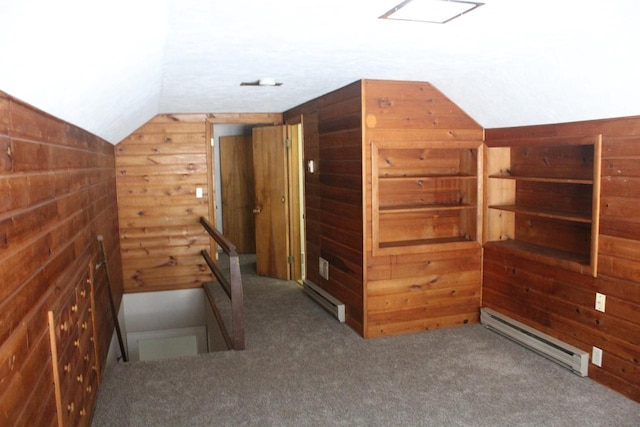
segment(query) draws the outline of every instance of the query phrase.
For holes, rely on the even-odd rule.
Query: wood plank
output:
[[[120,209],[120,217],[125,221],[134,219],[149,218],[165,218],[167,221],[175,219],[181,224],[191,224],[195,217],[197,222],[201,216],[207,216],[208,212],[208,205],[198,203],[191,206],[179,206],[175,207],[169,206],[155,206],[144,207],[140,210],[133,207],[124,207]],[[187,221],[183,221],[186,217]]]
[[[173,174],[167,171],[163,171],[153,175],[148,174],[138,175],[127,175],[126,171],[122,172],[118,170],[117,183],[119,192],[124,191],[130,191],[130,187],[139,188],[146,186],[183,186],[188,185],[205,187],[207,182],[207,176],[202,173],[181,173]]]
[[[3,415],[3,422],[7,425],[16,425],[17,421],[20,417],[25,404],[31,401],[34,390],[34,385],[39,384],[39,380],[42,375],[46,375],[49,371],[49,351],[48,340],[42,339],[42,337],[34,337],[35,341],[31,347],[24,366],[19,375],[14,375],[12,380],[4,388],[4,393],[0,394],[0,411]],[[51,387],[51,383],[40,385]]]
[[[640,177],[622,177],[614,176],[616,177],[607,176],[602,178],[601,185],[601,190],[602,194],[605,194],[610,197],[616,197],[632,199],[640,199]]]
[[[181,122],[163,121],[159,120],[157,115],[155,123],[153,119],[135,132],[134,134],[142,133],[147,134],[160,134],[164,135],[183,134],[205,134],[205,122]]]
[[[206,180],[206,174],[207,168],[206,159],[203,158],[201,162],[197,163],[179,164],[173,164],[165,165],[161,168],[147,165],[141,166],[133,166],[117,167],[117,173],[121,175],[138,176],[144,176],[144,177],[156,175],[176,174],[188,175],[186,174],[202,175]],[[200,181],[204,178],[200,177]]]
[[[367,133],[366,141],[375,141],[376,143],[385,142],[396,142],[400,141],[407,143],[414,141],[432,141],[440,143],[447,141],[451,143],[464,143],[471,140],[475,143],[482,140],[483,136],[482,131],[466,129],[376,129],[374,134],[371,134],[370,128]]]
[[[510,173],[515,176],[538,176],[558,178],[593,179],[593,173],[594,145],[560,145],[558,146],[515,146],[511,148],[511,158]]]
[[[283,113],[210,113],[206,115],[208,123],[219,123],[242,124],[261,124],[278,125],[283,124]]]
[[[200,198],[195,198],[196,191],[195,187],[188,190],[180,187],[178,192],[170,194],[168,198],[166,192],[157,196],[150,196],[146,193],[135,198],[131,197],[123,200],[118,205],[125,210],[139,208],[145,210],[150,208],[179,207],[200,207],[207,204],[207,200],[204,197]],[[205,194],[204,189],[203,191],[203,197]]]
[[[174,247],[168,249],[164,247],[140,247],[133,249],[122,248],[123,265],[127,265],[129,262],[136,263],[142,262],[142,265],[146,265],[146,257],[175,257],[190,256],[201,260],[200,251],[204,249],[209,250],[209,244],[205,246],[201,245],[195,245],[187,247]]]
[[[454,301],[449,298],[435,301],[427,305],[409,308],[375,312],[370,311],[367,315],[367,320],[373,324],[378,323],[397,323],[420,320],[428,318],[439,318],[457,315],[461,313],[472,313],[479,312],[480,300],[478,296],[467,296]]]
[[[602,148],[602,160],[618,158],[640,158],[640,136],[612,137],[606,135],[603,139]]]
[[[186,236],[167,236],[139,239],[132,241],[123,240],[120,247],[124,250],[142,248],[166,248],[169,250],[174,247],[185,247],[190,248],[198,246],[206,247],[209,243],[209,236],[205,233],[201,233],[200,235]]]
[[[4,93],[0,92],[0,135],[8,135],[10,127],[10,102]]]
[[[347,116],[361,116],[362,107],[361,98],[359,93],[355,93],[350,97],[345,97],[345,99],[339,99],[329,105],[326,105],[318,110],[318,121],[326,121]]]
[[[408,292],[379,296],[368,296],[367,301],[368,312],[371,313],[396,309],[403,309],[427,306],[447,301],[454,303],[459,299],[468,298],[476,298],[479,306],[480,302],[480,287],[479,282],[466,286],[458,285],[450,287],[441,287],[426,291],[418,292],[414,290]]]
[[[182,134],[159,134],[139,132],[132,134],[118,143],[115,148],[118,155],[168,154],[174,152],[201,153],[206,144],[205,133],[203,132]]]
[[[121,168],[126,168],[132,166],[154,166],[161,167],[167,165],[199,164],[206,163],[206,153],[202,152],[188,153],[185,154],[178,152],[178,153],[150,155],[135,155],[129,154],[125,156],[119,156],[116,160],[116,167]]]
[[[430,318],[390,323],[380,323],[370,322],[365,337],[370,338],[386,336],[432,330],[455,326],[460,326],[470,324],[479,323],[479,312],[474,310],[467,313],[456,314],[449,316],[444,316],[436,318]]]
[[[603,194],[600,199],[602,217],[630,221],[636,222],[640,221],[640,213],[638,209],[640,206],[640,199],[632,199],[619,197],[609,196],[607,194]]]
[[[369,280],[367,284],[367,297],[381,296],[414,292],[418,293],[428,291],[432,289],[443,288],[448,289],[452,287],[459,286],[468,287],[472,285],[479,289],[481,278],[480,272],[475,270],[464,272],[447,272],[420,277],[410,277],[401,279],[383,280]]]
[[[505,128],[485,129],[487,143],[491,143],[512,139],[537,138],[569,138],[582,136],[587,137],[600,133],[608,137],[628,137],[640,135],[640,115],[620,118],[582,121],[576,122]]]

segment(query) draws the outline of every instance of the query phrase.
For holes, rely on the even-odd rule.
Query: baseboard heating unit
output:
[[[481,308],[481,324],[487,328],[492,330],[532,350],[569,369],[576,374],[583,377],[588,375],[588,365],[589,357],[588,353],[575,347],[561,341],[497,312],[487,308]]]
[[[303,284],[304,292],[321,306],[336,317],[341,322],[345,322],[345,308],[344,304],[312,282],[305,280]]]

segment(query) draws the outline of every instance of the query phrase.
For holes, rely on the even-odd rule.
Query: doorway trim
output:
[[[207,150],[208,177],[209,203],[208,209],[209,211],[209,220],[212,224],[216,224],[216,212],[215,207],[216,193],[216,189],[214,184],[215,166],[213,154],[213,124],[246,124],[269,125],[279,125],[283,124],[283,113],[211,113],[206,115],[206,120],[205,139]],[[217,254],[217,246],[214,240],[210,237],[210,253]]]

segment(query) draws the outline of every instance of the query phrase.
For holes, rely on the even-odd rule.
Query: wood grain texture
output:
[[[200,254],[201,249],[211,250],[213,243],[199,223],[199,217],[203,216],[213,222],[214,176],[210,139],[212,123],[282,124],[282,113],[196,113],[191,114],[162,114],[156,116],[129,136],[117,144],[115,163],[122,243],[122,268],[125,292],[141,292],[198,287],[212,278]],[[196,198],[196,188],[203,188],[203,198]]]
[[[479,212],[478,153],[482,143],[482,128],[429,83],[365,80],[364,85],[364,153],[366,175],[365,200],[366,284],[365,337],[374,337],[477,322],[479,318],[481,253],[477,225]],[[464,179],[441,176],[470,175],[473,180],[468,183]],[[454,235],[457,240],[471,240],[463,243],[448,243]],[[383,242],[392,242],[393,249],[382,249]],[[385,290],[385,296],[376,295],[382,286]],[[379,204],[383,208],[378,212],[373,209]],[[463,205],[471,205],[469,212]],[[371,178],[376,172],[379,179]]]
[[[97,235],[102,234],[105,239],[112,283],[118,305],[122,294],[121,267],[115,185],[114,148],[111,144],[0,92],[0,247],[0,385],[0,425],[50,425],[56,421],[56,413],[47,320],[47,311],[60,305],[62,290],[79,279],[77,273],[87,269],[86,261],[98,254]],[[105,361],[113,329],[106,299],[101,299],[96,310],[99,359]],[[105,296],[106,281],[104,275],[96,279],[96,288]]]
[[[236,245],[237,251],[241,254],[245,253],[250,254],[256,253],[256,247],[255,224],[253,210],[255,201],[252,140],[250,135],[234,136],[220,137],[220,170],[221,180],[220,184],[222,207],[223,234]]]
[[[461,159],[460,151],[469,148],[477,150],[481,144],[483,133],[481,128],[449,100],[427,83],[362,80],[285,112],[285,120],[303,115],[305,161],[314,160],[318,166],[317,174],[305,173],[305,190],[307,253],[307,277],[346,304],[347,323],[366,337],[391,334],[474,321],[478,319],[480,251],[477,241],[472,245],[475,273],[470,289],[465,289],[471,298],[460,305],[456,302],[434,311],[425,310],[424,303],[428,297],[415,299],[421,306],[401,311],[405,285],[398,284],[397,296],[387,296],[388,305],[366,291],[380,280],[394,288],[390,260],[396,256],[374,257],[372,253],[371,153],[370,141],[379,141],[390,148],[380,155],[382,169],[393,163],[397,176],[418,176],[450,173],[454,170],[476,175],[475,162],[468,158]],[[473,193],[473,197],[461,203],[478,204],[481,187],[474,180],[473,191],[467,191],[469,185],[444,181],[425,185],[435,191],[426,191],[420,177],[413,182],[385,182],[381,191],[386,195],[385,208],[415,203],[432,204],[451,202],[460,203],[462,193]],[[475,234],[479,228],[476,211],[470,217],[466,212],[453,215],[443,212],[442,219],[425,225],[422,231],[410,225],[407,216],[414,217],[420,213],[405,213],[388,215],[384,222],[396,224],[384,239],[432,237],[454,233]],[[329,281],[318,275],[318,259],[321,255],[330,262]],[[415,149],[416,144],[428,141],[441,150]],[[464,275],[454,261],[444,265],[456,274]],[[422,274],[418,268],[405,267],[417,275]],[[369,312],[367,305],[370,297],[375,311]],[[463,215],[468,225],[460,226],[460,219]],[[460,252],[447,252],[452,259]],[[403,153],[396,151],[397,146],[408,150]],[[372,319],[376,324],[368,329],[367,324]],[[425,157],[431,165],[425,170]],[[435,227],[438,233],[426,231]],[[459,249],[465,254],[468,247]]]
[[[155,117],[117,145],[116,154],[117,185],[119,217],[121,221],[121,245],[125,292],[130,292],[197,287],[212,278],[199,252],[210,249],[209,237],[199,223],[199,217],[210,218],[208,182],[207,144],[205,137],[207,124],[206,115],[178,115],[174,114]],[[147,257],[166,259],[165,263],[148,262]],[[198,187],[203,189],[203,198],[196,198],[196,191]]]
[[[305,191],[306,253],[306,277],[345,303],[346,322],[359,333],[363,332],[363,292],[362,167],[361,83],[357,82],[318,98],[284,113],[285,120],[303,116],[304,164],[313,159],[317,170],[312,174],[307,171],[304,178]],[[329,280],[322,278],[319,274],[319,256],[329,261]]]
[[[590,277],[588,270],[582,274],[561,265],[551,265],[543,259],[535,260],[516,251],[489,245],[485,246],[483,285],[483,305],[505,313],[531,326],[589,352],[594,345],[604,350],[602,368],[589,364],[589,377],[640,402],[640,267],[640,219],[638,213],[640,206],[640,195],[637,178],[640,164],[640,117],[624,118],[528,127],[486,130],[487,144],[497,146],[518,138],[585,137],[596,134],[603,134],[601,167],[600,224],[597,247],[598,261],[598,278]],[[607,295],[606,313],[601,313],[594,309],[596,291]]]

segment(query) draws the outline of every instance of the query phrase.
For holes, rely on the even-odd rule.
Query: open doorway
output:
[[[256,253],[258,274],[285,279],[297,280],[301,283],[305,276],[304,223],[304,174],[302,160],[302,123],[292,125],[278,126],[266,126],[262,124],[212,124],[214,171],[216,227],[237,246],[239,253]]]

